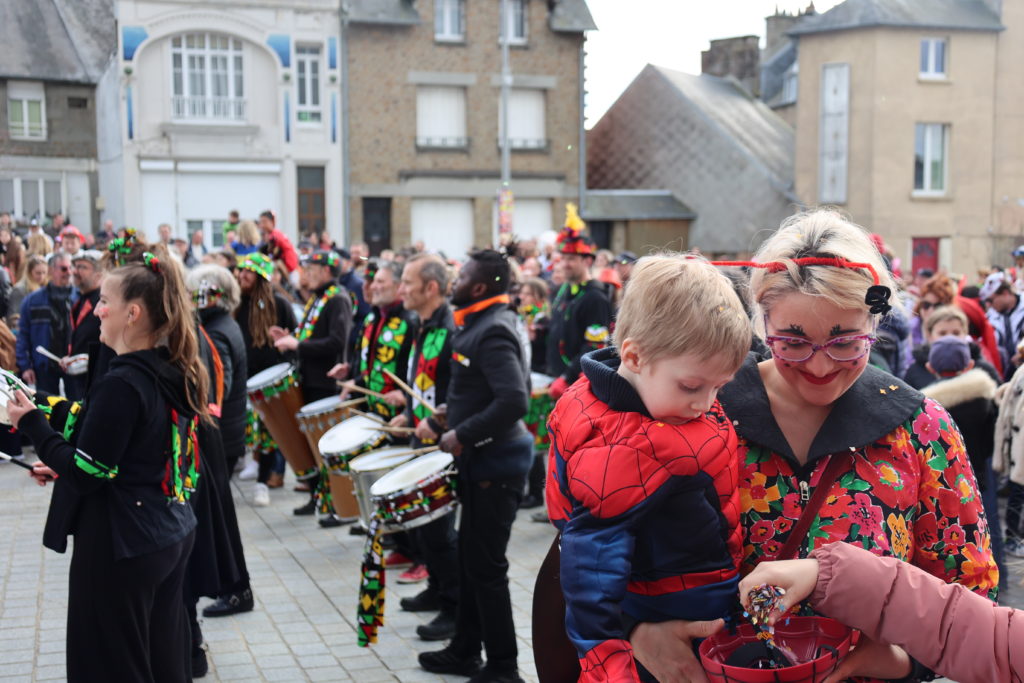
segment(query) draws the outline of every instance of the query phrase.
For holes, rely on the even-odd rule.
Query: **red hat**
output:
[[[572,203],[566,203],[566,218],[564,226],[557,236],[556,243],[561,254],[593,255],[595,250],[594,243],[582,234],[586,226],[583,220],[579,217],[576,205]]]
[[[84,237],[78,228],[74,226],[69,224],[63,228],[60,234],[62,237],[66,235],[74,235],[80,240],[84,242]]]

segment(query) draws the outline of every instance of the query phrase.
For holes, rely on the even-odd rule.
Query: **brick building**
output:
[[[0,113],[0,212],[8,212],[22,225],[34,219],[45,225],[59,211],[85,232],[93,229],[100,216],[93,199],[97,194],[97,90],[113,59],[115,41],[112,0],[47,0],[43,2],[20,2],[7,4],[0,12]]]
[[[458,257],[470,246],[490,244],[500,180],[499,113],[501,60],[499,0],[359,0],[348,7],[344,40],[347,52],[347,110],[349,233],[351,241],[365,240],[374,251],[419,240]],[[581,164],[583,32],[595,28],[584,0],[510,0],[512,90],[509,104],[512,186],[515,197],[513,231],[525,239],[560,225],[565,201],[578,201]]]

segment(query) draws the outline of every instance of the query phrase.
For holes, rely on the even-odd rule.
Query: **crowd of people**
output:
[[[697,253],[644,256],[597,249],[571,204],[558,235],[454,255],[421,243],[371,256],[365,244],[337,245],[326,232],[292,243],[269,210],[248,221],[233,212],[221,228],[222,249],[208,249],[201,230],[183,241],[161,224],[153,241],[134,229],[85,236],[62,220],[20,232],[0,215],[0,339],[14,339],[15,354],[0,354],[12,431],[0,431],[0,450],[17,455],[30,442],[38,458],[31,476],[55,487],[43,543],[62,553],[73,534],[67,650],[69,680],[191,680],[208,668],[196,606],[201,596],[215,599],[201,613],[210,619],[256,608],[229,481],[253,481],[248,504],[266,507],[291,468],[300,497],[293,513],[367,537],[357,623],[360,645],[372,644],[382,623],[385,575],[424,587],[400,609],[437,614],[416,636],[446,645],[418,657],[427,672],[469,677],[474,683],[520,681],[505,554],[519,508],[558,530],[534,594],[534,645],[541,680],[705,680],[691,645],[735,618],[747,573],[815,591],[808,566],[775,561],[824,556],[828,543],[847,542],[994,601],[1005,552],[1024,557],[1024,438],[1018,437],[1024,393],[1024,303],[1015,272],[995,269],[976,282],[922,270],[905,279],[883,241],[829,210],[797,215],[782,225],[749,261],[710,262]],[[327,452],[294,445],[262,404],[297,387],[303,406],[325,403],[373,420],[392,444],[450,454],[459,510],[380,536],[385,520],[361,513],[353,485]],[[865,635],[834,675],[925,681],[948,665],[892,629],[860,625]],[[839,553],[828,571],[837,583],[844,562],[872,562]],[[1007,515],[999,518],[1000,474],[1009,476]],[[813,597],[791,608],[832,612]]]

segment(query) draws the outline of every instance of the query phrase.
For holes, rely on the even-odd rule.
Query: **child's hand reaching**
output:
[[[818,572],[818,561],[813,559],[790,560],[762,562],[739,583],[739,597],[745,609],[750,610],[750,591],[765,584],[782,588],[786,591],[782,599],[785,611],[802,601],[813,592],[817,582]],[[769,623],[773,625],[782,614],[776,610],[769,617]]]

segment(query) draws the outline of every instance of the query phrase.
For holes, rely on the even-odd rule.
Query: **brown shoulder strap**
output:
[[[215,389],[216,401],[215,405],[211,407],[211,413],[220,418],[221,409],[223,405],[224,387],[224,373],[223,362],[219,353],[204,327],[200,324],[199,329],[203,335],[211,351],[214,368]]]
[[[829,461],[813,493],[781,550],[775,560],[794,559],[807,535],[810,526],[828,495],[832,485],[837,479],[843,466],[848,461],[844,453],[829,455]]]

